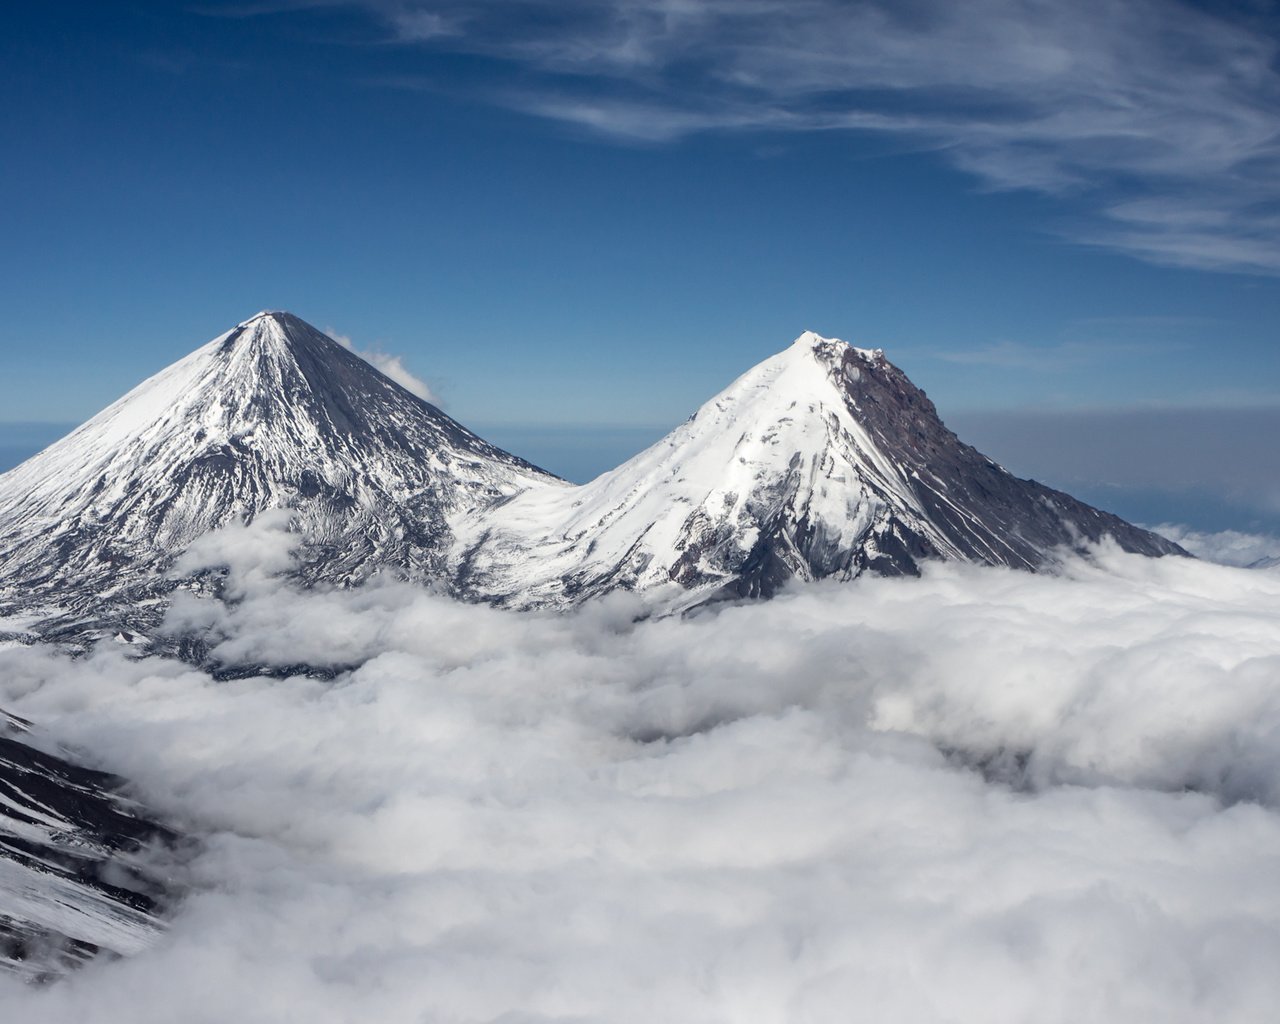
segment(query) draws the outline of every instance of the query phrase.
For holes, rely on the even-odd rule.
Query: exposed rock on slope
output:
[[[0,968],[36,980],[55,975],[102,953],[127,956],[154,942],[161,925],[157,910],[167,886],[137,855],[146,844],[173,841],[173,833],[142,816],[136,806],[119,795],[120,779],[76,765],[60,754],[32,742],[29,723],[0,711]]]

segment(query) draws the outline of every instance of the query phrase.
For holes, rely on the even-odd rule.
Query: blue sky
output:
[[[0,422],[81,421],[144,377],[261,308],[285,308],[364,347],[398,355],[458,418],[572,475],[588,474],[679,420],[730,379],[807,329],[886,349],[955,421],[981,425],[988,448],[1023,437],[1026,417],[1148,415],[1147,428],[1174,409],[1280,416],[1280,136],[1275,16],[1263,5],[1011,2],[858,4],[824,0],[627,0],[432,3],[405,0],[75,4],[7,4],[0,16],[0,121],[5,143],[0,259]],[[1064,484],[1080,453],[1065,429],[1038,454],[1004,456],[1013,469]],[[1166,492],[1213,486],[1151,433],[1138,462],[1167,464]],[[1222,523],[1265,526],[1280,517],[1280,503],[1258,490]],[[1269,438],[1249,436],[1255,474],[1277,472]]]

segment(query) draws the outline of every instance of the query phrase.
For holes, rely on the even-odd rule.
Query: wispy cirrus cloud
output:
[[[899,3],[828,0],[525,0],[516,4],[486,0],[351,0],[377,19],[390,42],[488,57],[520,71],[519,91],[494,90],[491,100],[623,141],[663,143],[706,132],[756,130],[878,133],[929,147],[991,189],[1025,189],[1073,198],[1086,212],[1059,232],[1070,241],[1123,251],[1150,262],[1211,270],[1280,274],[1280,77],[1275,22],[1257,7],[1209,8],[1171,0],[1088,1],[1067,5],[1046,0],[978,0],[960,6],[936,0]]]
[[[393,17],[396,35],[401,42],[421,42],[460,34],[461,28],[457,22],[438,13],[428,10],[407,9],[396,13]]]

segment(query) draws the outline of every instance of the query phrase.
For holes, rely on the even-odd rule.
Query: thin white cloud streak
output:
[[[437,13],[426,10],[405,10],[392,15],[397,37],[405,42],[419,42],[457,35],[460,30],[456,24]]]
[[[407,369],[399,356],[390,355],[376,348],[366,350],[358,348],[350,337],[329,328],[324,331],[329,337],[373,366],[385,376],[418,397],[433,404],[440,405],[439,399],[427,383]]]
[[[605,3],[419,3],[365,0],[402,42],[414,43],[416,18],[450,26],[447,38],[430,31],[427,45],[485,54],[540,73],[505,101],[529,112],[623,139],[659,143],[714,130],[853,131],[886,133],[934,148],[989,187],[1074,195],[1093,213],[1064,234],[1074,241],[1117,249],[1153,262],[1211,270],[1280,273],[1275,211],[1280,177],[1280,86],[1274,25],[1263,16],[1250,22],[1173,0],[1091,1],[1067,5],[1047,0],[986,0],[960,5],[929,0],[908,5],[836,0],[681,0],[611,0]]]
[[[44,649],[0,650],[0,700],[136,780],[138,795],[207,840],[187,872],[195,887],[157,948],[38,991],[0,980],[5,1009],[24,1021],[461,1021],[847,1020],[850,1005],[871,1020],[1027,1023],[1089,1020],[1270,1021],[1280,994],[1280,877],[1280,577],[1176,559],[1154,561],[1107,552],[1060,578],[950,566],[916,579],[802,588],[773,601],[696,617],[632,623],[638,604],[627,596],[568,615],[522,615],[452,602],[403,585],[304,595],[246,576],[235,607],[187,604],[175,620],[216,622],[227,658],[359,666],[330,682],[300,677],[217,682],[191,667],[105,648],[73,662]],[[276,522],[252,538],[229,532],[207,558],[235,562],[246,543],[286,560],[293,538]]]

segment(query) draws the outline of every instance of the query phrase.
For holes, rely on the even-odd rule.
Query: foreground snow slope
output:
[[[866,571],[887,574],[914,573],[924,559],[941,558],[1036,569],[1061,545],[1076,547],[1109,534],[1126,550],[1152,555],[1180,552],[1176,545],[1040,484],[1016,478],[945,429],[932,403],[883,354],[805,332],[791,347],[751,369],[658,444],[580,489],[532,488],[457,529],[460,551],[454,571],[460,586],[478,596],[520,605],[567,604],[616,588],[643,589],[672,583],[696,594],[767,595],[788,579],[849,578]]]

